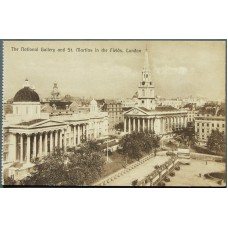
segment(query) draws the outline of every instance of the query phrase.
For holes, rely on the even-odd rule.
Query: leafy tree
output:
[[[191,145],[195,145],[196,144],[198,140],[197,141],[197,136],[195,134],[194,127],[190,125],[190,126],[187,127],[177,131],[175,131],[176,135],[175,137],[174,135],[174,139],[181,144],[187,146]]]
[[[125,131],[124,130],[124,122],[121,122],[119,123],[114,126],[115,130]]]
[[[120,143],[120,145],[123,149],[123,154],[126,154],[131,158],[138,160],[143,156],[143,153],[148,153],[154,149],[156,150],[160,145],[159,146],[159,141],[160,141],[159,137],[152,133],[146,132],[133,132],[133,133],[125,135],[121,140]]]
[[[226,139],[225,134],[221,132],[217,129],[218,130],[212,130],[212,132],[208,139],[207,144],[208,149],[217,153],[217,154],[225,156],[226,148]]]
[[[60,186],[73,185],[75,186],[90,185],[99,178],[103,170],[104,164],[104,160],[100,152],[94,142],[89,142],[84,144],[81,148],[73,153],[64,153],[60,150],[52,154],[45,157],[41,160],[36,160],[35,163],[36,164],[35,169],[31,176],[23,180],[22,183],[24,185],[37,185]]]

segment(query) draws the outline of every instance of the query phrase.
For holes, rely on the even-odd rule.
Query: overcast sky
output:
[[[41,98],[50,96],[54,81],[58,83],[59,89],[62,96],[69,95],[82,97],[107,98],[115,98],[132,97],[137,90],[138,85],[141,79],[141,74],[144,62],[144,53],[146,45],[149,53],[149,60],[152,72],[152,77],[155,84],[155,94],[166,98],[194,96],[201,96],[213,99],[225,99],[225,42],[219,41],[215,42],[201,41],[132,41],[41,41],[18,41],[16,42],[8,41],[4,43],[4,98],[6,99],[14,96],[17,91],[22,88],[25,78],[28,78],[30,83],[35,86],[36,90]],[[76,52],[75,48],[85,48],[92,49],[93,52]],[[30,48],[38,48],[39,52],[25,51],[21,51],[21,47]],[[40,52],[41,47],[46,48],[54,48],[56,52]],[[110,52],[110,48],[119,48],[123,50],[123,53],[114,52]],[[127,53],[125,49],[136,49],[142,51],[135,53]],[[57,52],[57,48],[66,48],[64,52]],[[17,47],[20,51],[12,51],[12,47]],[[66,52],[67,48],[72,48],[73,52]],[[101,52],[102,47],[109,50],[106,52]],[[96,47],[100,52],[95,52]]]

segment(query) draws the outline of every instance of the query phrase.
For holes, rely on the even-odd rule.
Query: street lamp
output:
[[[106,148],[107,154],[107,163],[109,161],[108,152],[108,138],[106,142],[107,144],[107,150]]]

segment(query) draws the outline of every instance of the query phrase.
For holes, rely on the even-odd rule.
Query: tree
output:
[[[115,130],[116,130],[119,131],[117,130],[124,131],[124,124],[125,123],[121,122],[119,123],[114,126]]]
[[[217,129],[218,130],[212,130],[212,132],[208,139],[207,144],[208,149],[216,153],[217,154],[225,156],[226,148],[226,139],[225,134],[221,132]]]
[[[64,153],[60,150],[52,154],[45,157],[41,160],[35,160],[35,169],[31,176],[23,180],[22,183],[24,185],[37,185],[60,186],[64,186],[68,185],[73,186],[77,186],[90,185],[100,177],[103,170],[104,165],[104,161],[103,157],[95,143],[96,142],[89,142],[84,144],[81,148],[73,153]]]
[[[159,144],[160,138],[154,134],[153,133],[145,132],[133,132],[132,134],[128,134],[123,137],[120,141],[120,145],[123,149],[123,154],[126,154],[131,158],[138,160],[143,156],[143,153],[148,153],[152,151],[152,149],[156,150],[160,145]]]

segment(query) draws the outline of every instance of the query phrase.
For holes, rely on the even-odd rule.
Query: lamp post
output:
[[[107,163],[109,161],[108,152],[108,138],[106,142],[107,144],[107,150],[106,148],[107,154]]]

